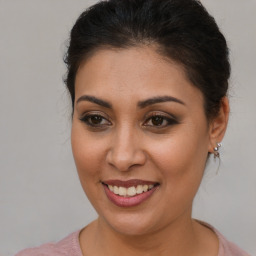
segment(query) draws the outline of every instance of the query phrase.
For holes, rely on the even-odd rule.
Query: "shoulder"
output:
[[[209,224],[205,222],[197,220],[199,223],[209,228],[217,235],[219,242],[219,249],[218,256],[251,256],[233,243],[227,240],[219,231]]]
[[[217,256],[249,256],[249,254],[248,254],[236,245],[233,243],[227,240],[220,232],[215,229],[214,230],[217,235],[219,239],[219,255]]]
[[[81,247],[80,249],[79,240],[79,235],[80,231],[76,231],[63,239],[60,241],[56,243],[48,243],[35,248],[30,248],[23,250],[14,256],[82,256]]]

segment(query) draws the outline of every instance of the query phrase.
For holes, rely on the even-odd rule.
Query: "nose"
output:
[[[143,145],[136,131],[124,127],[123,129],[119,129],[119,131],[115,131],[112,139],[111,144],[107,153],[106,159],[108,163],[113,166],[120,171],[128,171],[131,167],[144,165],[146,161],[146,154],[143,149]]]

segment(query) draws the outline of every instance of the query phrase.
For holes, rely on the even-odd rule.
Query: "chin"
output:
[[[120,214],[116,214],[116,215],[112,214],[108,219],[108,217],[102,218],[114,231],[120,234],[128,236],[139,236],[148,234],[153,232],[156,231],[154,227],[157,226],[158,228],[160,223],[155,223],[153,216],[145,216],[145,214],[140,213],[133,213],[129,212],[129,213]]]

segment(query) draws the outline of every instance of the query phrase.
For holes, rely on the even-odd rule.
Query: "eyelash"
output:
[[[144,121],[143,126],[148,127],[150,127],[158,129],[164,128],[173,125],[178,124],[178,121],[173,117],[168,117],[165,115],[158,113],[153,113],[147,117],[145,123]],[[102,129],[107,128],[107,127],[112,125],[112,123],[106,118],[100,114],[87,114],[79,118],[79,119],[87,125],[93,128],[97,128]],[[92,122],[92,118],[98,118],[98,121],[102,122],[103,121],[107,123],[103,124],[93,124]],[[155,117],[155,121],[159,121],[160,119],[160,123],[159,125],[153,124],[152,122]],[[161,123],[165,122],[165,125],[161,124]],[[151,121],[152,124],[147,124]]]
[[[160,129],[163,128],[173,125],[178,124],[178,121],[173,117],[168,117],[165,115],[158,113],[154,113],[150,115],[146,120],[147,121],[143,124],[145,125],[143,126],[150,126],[154,128]],[[159,124],[161,125],[154,125],[153,123],[152,125],[144,124],[151,120],[151,124],[153,120],[154,117],[156,122],[158,118],[159,119],[163,122],[167,122],[166,123],[165,125]]]
[[[106,127],[106,126],[110,126],[111,124],[111,122],[109,121],[104,117],[100,114],[87,114],[85,115],[80,118],[79,119],[87,125],[92,127],[95,128],[103,128],[103,126]],[[107,121],[107,124],[101,125],[103,124],[93,124],[92,122],[92,118],[98,118],[102,121],[103,120]]]

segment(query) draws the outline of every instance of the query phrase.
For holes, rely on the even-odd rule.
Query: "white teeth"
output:
[[[126,196],[127,194],[127,189],[123,187],[119,187],[119,193],[117,193],[121,196]]]
[[[125,197],[131,197],[137,195],[135,194],[140,194],[144,192],[146,192],[150,190],[155,186],[151,184],[152,185],[137,185],[137,187],[133,186],[128,188],[115,186],[109,185],[108,186],[109,190],[113,192],[114,194]]]
[[[143,185],[143,190],[144,192],[148,191],[148,187],[149,189],[148,185]]]
[[[132,196],[136,195],[136,190],[134,186],[133,187],[129,187],[127,190],[127,194],[128,196]]]
[[[143,191],[143,186],[142,185],[138,185],[136,189],[136,193],[139,194],[141,194]]]
[[[119,194],[119,188],[116,186],[114,186],[114,191],[112,191],[116,194]]]

